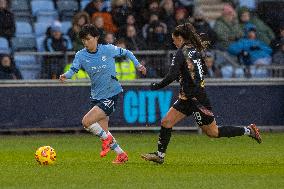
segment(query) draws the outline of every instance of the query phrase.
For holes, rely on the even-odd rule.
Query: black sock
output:
[[[172,128],[166,128],[162,126],[161,127],[158,143],[158,152],[165,153],[168,145],[170,141]]]
[[[245,131],[246,130],[242,127],[226,126],[221,126],[223,127],[218,127],[219,136],[217,137],[231,137],[240,136],[244,135]]]

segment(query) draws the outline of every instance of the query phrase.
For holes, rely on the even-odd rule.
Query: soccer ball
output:
[[[52,147],[48,146],[41,146],[43,147],[39,147],[36,151],[35,154],[35,158],[37,162],[41,165],[50,165],[54,163],[56,159],[56,153],[54,149]]]

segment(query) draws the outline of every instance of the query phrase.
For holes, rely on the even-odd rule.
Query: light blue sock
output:
[[[111,149],[115,151],[117,154],[121,154],[124,153],[124,152],[120,146],[118,144],[116,140],[109,131],[107,134],[112,136],[113,137],[113,141],[110,145]]]

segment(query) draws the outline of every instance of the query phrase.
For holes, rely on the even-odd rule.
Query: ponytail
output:
[[[185,44],[190,43],[188,44],[192,44],[199,52],[203,51],[207,48],[208,44],[208,41],[203,41],[192,25],[193,24],[188,23],[184,23],[186,24],[178,25],[173,32],[173,35],[177,37],[177,36],[181,36],[185,41]]]

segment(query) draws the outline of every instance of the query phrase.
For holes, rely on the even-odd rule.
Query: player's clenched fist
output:
[[[66,78],[67,79],[65,74],[61,74],[63,75],[60,75],[59,79],[61,82],[65,82]]]

